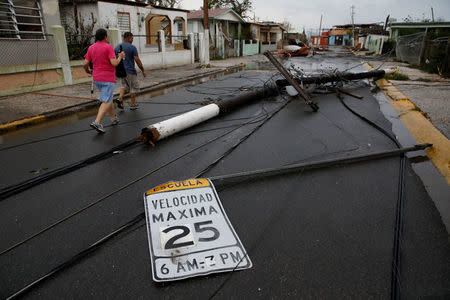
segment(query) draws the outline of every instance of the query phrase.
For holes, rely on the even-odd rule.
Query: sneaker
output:
[[[111,120],[111,125],[113,126],[119,124],[119,119],[116,115],[116,118]]]
[[[139,109],[139,104],[135,103],[137,104],[131,105],[130,103],[130,110],[135,110]]]
[[[123,104],[123,100],[122,100],[119,98],[115,99],[114,98],[113,102],[116,103],[118,108],[123,110],[124,108]]]
[[[105,131],[102,124],[98,123],[97,123],[94,121],[89,125],[99,133],[105,133]]]

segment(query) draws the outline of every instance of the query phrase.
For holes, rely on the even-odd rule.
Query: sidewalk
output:
[[[409,79],[404,81],[394,80],[389,80],[393,85],[417,106],[417,107],[443,135],[450,139],[450,90],[450,79],[443,78],[436,74],[430,74],[414,68],[409,67],[407,63],[374,60],[368,62],[375,68],[379,67],[386,68],[399,67],[399,73],[408,75]]]
[[[91,98],[91,83],[84,83],[75,85],[67,86],[40,91],[31,91],[27,93],[0,98],[0,134],[39,123],[45,122],[46,120],[58,118],[97,106],[98,89],[94,86],[94,93]],[[266,60],[263,55],[257,55],[253,56],[240,57],[217,61],[211,61],[209,68],[201,68],[198,63],[190,65],[147,71],[147,77],[143,78],[142,73],[138,69],[138,75],[141,87],[141,92],[151,92],[163,89],[197,79],[228,71],[237,70],[241,69],[243,64],[249,64],[261,62]],[[115,88],[115,95],[118,95],[121,86],[119,82]]]

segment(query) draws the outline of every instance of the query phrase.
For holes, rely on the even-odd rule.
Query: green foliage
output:
[[[388,39],[390,40],[385,41],[383,45],[382,53],[384,54],[389,53],[392,51],[391,56],[395,56],[395,51],[396,41],[392,39]]]
[[[75,24],[78,24],[78,27],[72,27],[65,25],[65,30],[68,50],[69,60],[78,60],[83,59],[86,53],[88,48],[94,41],[93,35],[94,35],[93,30],[97,21],[92,12],[89,20],[85,20],[81,17],[81,13],[79,16],[75,16]]]
[[[424,78],[420,77],[421,78],[417,78],[416,81],[429,82],[431,82],[434,81],[428,78]]]
[[[154,6],[159,6],[169,8],[173,8],[179,6],[181,0],[150,0],[149,3]]]
[[[208,8],[210,9],[227,8],[231,8],[238,14],[242,17],[246,16],[246,14],[252,10],[252,1],[250,0],[244,0],[240,1],[236,0],[209,0],[208,3]]]
[[[392,74],[388,74],[384,76],[385,79],[390,80],[409,80],[409,76],[408,75],[397,72],[396,72]]]

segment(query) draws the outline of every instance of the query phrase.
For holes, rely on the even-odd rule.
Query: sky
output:
[[[296,31],[319,29],[321,13],[323,15],[322,28],[329,28],[334,25],[351,24],[351,6],[354,5],[354,23],[371,23],[384,22],[388,15],[400,21],[409,16],[415,19],[431,18],[431,7],[433,7],[435,19],[440,18],[450,22],[450,0],[342,0],[253,0],[253,11],[251,15],[255,14],[256,18],[262,21],[269,21],[282,22],[286,19],[292,24]],[[180,4],[181,8],[193,10],[198,9],[203,5],[203,0],[181,0]]]

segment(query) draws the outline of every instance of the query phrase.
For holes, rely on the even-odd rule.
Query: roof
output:
[[[208,9],[208,16],[211,20],[221,15],[231,12],[237,16],[240,20],[245,23],[245,20],[231,8],[223,8],[219,9]],[[202,10],[199,10],[195,11],[191,11],[187,16],[188,19],[203,19],[204,17],[204,11]]]
[[[94,4],[99,2],[107,2],[119,4],[129,5],[143,7],[147,5],[148,4],[144,2],[125,0],[59,0],[59,3],[62,5],[84,4],[90,4],[90,3]]]
[[[126,0],[59,0],[61,5],[71,5],[75,3],[78,4],[94,4],[99,2],[105,2],[119,4],[135,6],[149,8],[153,8],[166,10],[175,11],[180,11],[188,13],[190,11],[188,10],[176,8],[170,8],[161,6],[149,5],[145,2]]]
[[[376,23],[368,23],[366,24],[349,24],[339,25],[335,25],[332,27],[339,28],[347,28],[358,27],[363,28],[368,27],[381,26],[380,24]]]
[[[287,31],[285,27],[281,24],[275,22],[269,21],[265,22],[258,22],[257,24],[261,26],[262,27],[280,27],[283,31]]]
[[[161,6],[152,5],[148,5],[148,6],[145,7],[148,8],[153,8],[167,10],[176,11],[180,11],[184,12],[189,13],[189,10],[182,9],[178,8],[169,8]]]
[[[392,28],[442,28],[442,27],[446,28],[450,28],[450,22],[400,22],[398,23],[391,23],[388,25]]]

